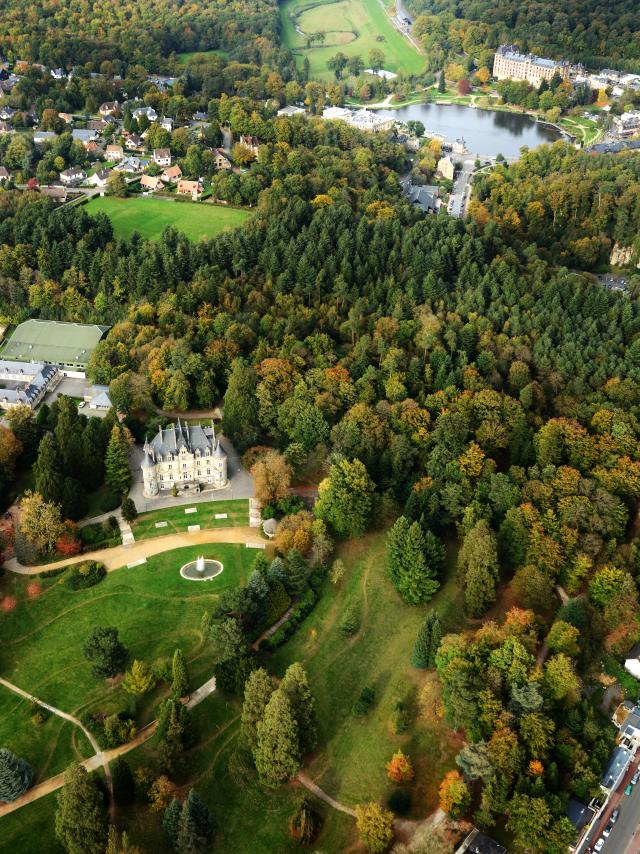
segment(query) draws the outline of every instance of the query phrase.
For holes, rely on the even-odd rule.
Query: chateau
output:
[[[145,440],[144,451],[144,458],[141,465],[143,476],[143,494],[147,497],[154,497],[166,490],[170,490],[175,486],[181,488],[185,487],[202,486],[206,489],[222,489],[228,485],[227,468],[227,456],[215,434],[213,423],[209,427],[182,425],[179,419],[177,425],[173,424],[165,429],[160,428],[157,435],[150,442]]]
[[[494,60],[493,76],[499,80],[509,79],[514,80],[525,80],[537,87],[543,79],[550,80],[556,72],[565,80],[569,77],[569,63],[565,61],[557,61],[537,56],[533,54],[523,54],[518,52],[517,45],[502,45],[497,48]]]

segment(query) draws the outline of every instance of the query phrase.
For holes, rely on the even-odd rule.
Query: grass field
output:
[[[132,529],[136,540],[151,538],[174,533],[186,533],[188,526],[198,524],[204,529],[240,526],[247,526],[249,522],[249,504],[247,499],[234,499],[234,500],[197,503],[191,506],[198,508],[196,513],[185,514],[186,505],[142,513],[132,525]],[[227,519],[215,519],[216,514],[227,514]],[[167,527],[155,528],[158,522],[167,522]]]
[[[204,51],[182,52],[177,54],[179,65],[185,65],[196,57],[204,57],[219,56],[224,58],[228,55],[226,51],[219,49]]]
[[[219,233],[242,225],[252,215],[247,211],[202,203],[175,202],[167,200],[139,196],[127,199],[119,199],[111,197],[95,197],[88,202],[86,209],[89,214],[106,213],[112,221],[115,233],[119,238],[129,239],[135,231],[143,237],[153,240],[158,240],[167,226],[172,226],[181,231],[190,239],[195,240],[212,237]]]
[[[149,559],[144,566],[112,572],[99,584],[87,590],[71,591],[60,577],[40,581],[42,589],[37,598],[28,598],[29,579],[9,574],[0,580],[0,593],[16,597],[16,609],[2,615],[0,630],[4,678],[63,710],[78,715],[86,710],[111,712],[123,706],[124,697],[120,689],[92,676],[89,663],[82,657],[82,644],[95,625],[116,626],[131,656],[150,662],[159,657],[172,655],[177,645],[182,648],[188,661],[193,686],[200,684],[211,676],[212,668],[200,630],[200,622],[203,612],[210,609],[220,593],[245,581],[256,554],[239,545],[217,544],[176,549]],[[52,718],[39,728],[29,721],[28,706],[8,690],[0,692],[0,743],[28,759],[41,778],[61,771],[79,752],[86,756],[92,754],[72,731],[65,729]],[[200,553],[221,560],[225,566],[222,575],[210,584],[198,584],[181,579],[179,568]],[[140,712],[139,723],[150,719],[159,694],[155,692],[146,697]]]
[[[340,50],[349,57],[359,55],[368,64],[368,52],[373,48],[381,49],[385,56],[384,69],[392,71],[418,75],[424,68],[425,60],[393,26],[379,0],[334,0],[330,2],[314,2],[310,0],[285,0],[279,5],[284,43],[296,54],[296,61],[301,65],[305,55],[309,59],[311,77],[328,80],[333,79],[333,73],[326,68],[326,62]],[[306,34],[321,32],[325,33],[325,43],[306,48]],[[296,31],[296,24],[303,32]]]

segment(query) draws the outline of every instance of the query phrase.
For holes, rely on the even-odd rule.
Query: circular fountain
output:
[[[223,565],[220,561],[213,559],[207,559],[203,556],[199,556],[195,561],[190,561],[181,568],[180,573],[182,577],[188,580],[199,581],[206,581],[211,580],[223,572]]]

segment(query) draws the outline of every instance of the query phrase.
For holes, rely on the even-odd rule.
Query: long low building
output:
[[[58,366],[65,376],[84,378],[91,354],[108,330],[109,326],[31,319],[18,325],[8,340],[2,352],[4,358],[21,362],[46,363]]]
[[[0,360],[0,409],[7,410],[22,405],[26,405],[33,409],[40,403],[47,392],[53,390],[59,382],[63,375],[57,365]]]

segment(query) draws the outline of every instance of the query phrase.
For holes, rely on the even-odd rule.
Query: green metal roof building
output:
[[[2,351],[2,358],[11,360],[49,363],[59,365],[65,372],[84,373],[91,354],[110,327],[98,325],[31,319],[20,324],[11,335]]]

